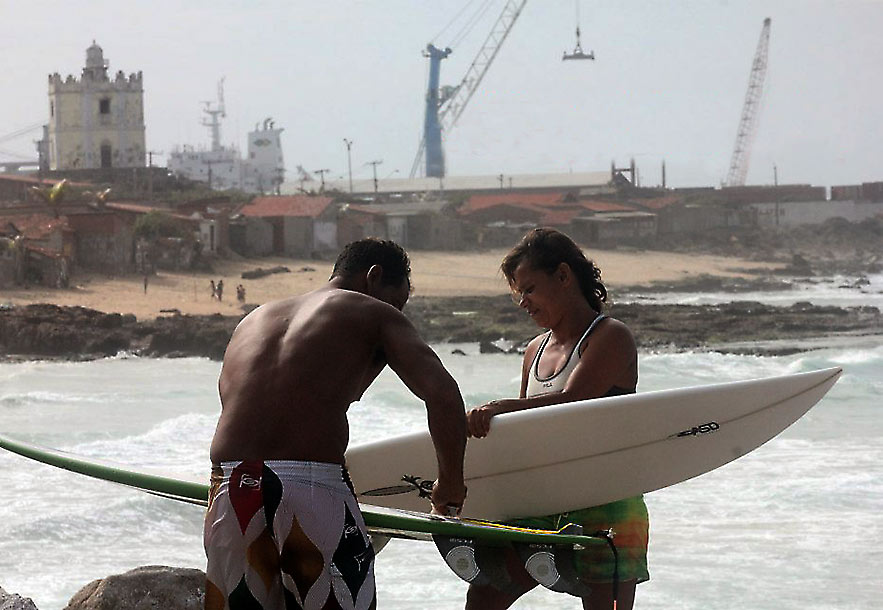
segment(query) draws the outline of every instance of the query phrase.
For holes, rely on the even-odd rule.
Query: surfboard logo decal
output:
[[[697,436],[701,434],[705,434],[714,432],[720,429],[720,425],[716,422],[712,421],[680,432],[673,436],[680,438],[680,437]]]
[[[418,476],[406,475],[402,476],[401,480],[407,484],[378,488],[362,492],[361,491],[360,496],[386,496],[403,494],[416,491],[419,498],[430,498],[434,482],[434,480],[428,480]]]

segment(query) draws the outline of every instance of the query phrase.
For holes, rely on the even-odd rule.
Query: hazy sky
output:
[[[883,179],[883,0],[664,1],[660,0],[529,0],[480,89],[445,142],[449,175],[604,171],[635,157],[644,186],[660,183],[660,161],[665,158],[670,186],[718,185],[726,177],[754,54],[765,16],[772,19],[767,87],[746,182],[771,185],[776,164],[780,183],[809,183],[826,186]],[[449,46],[461,22],[436,37],[468,1],[411,0],[89,1],[0,0],[0,160],[15,154],[31,156],[38,131],[10,141],[2,137],[32,124],[48,121],[47,74],[80,75],[92,39],[102,46],[112,73],[143,71],[148,149],[167,153],[177,144],[209,144],[209,130],[201,125],[201,100],[214,100],[217,80],[225,76],[226,118],[221,139],[244,148],[246,131],[268,116],[285,129],[283,143],[289,181],[296,179],[295,167],[331,169],[330,177],[346,175],[345,138],[351,139],[354,177],[371,177],[369,161],[383,159],[377,175],[403,177],[410,171],[422,129],[427,62],[420,53],[428,42]],[[458,84],[504,5],[494,0],[485,17],[442,64],[442,84]],[[561,62],[561,52],[574,46],[578,5],[584,50],[594,50],[597,61]]]

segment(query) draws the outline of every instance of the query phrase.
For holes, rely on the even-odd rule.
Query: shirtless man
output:
[[[425,401],[430,431],[438,457],[438,477],[431,494],[433,512],[461,508],[466,492],[463,482],[463,458],[466,440],[464,404],[456,383],[402,312],[410,293],[409,261],[405,252],[392,241],[365,239],[347,245],[338,257],[329,283],[315,291],[260,306],[239,323],[227,348],[219,381],[222,411],[211,446],[212,486],[204,530],[208,566],[205,610],[246,608],[367,609],[376,605],[373,571],[374,555],[343,461],[349,437],[347,411],[388,363],[415,395]]]

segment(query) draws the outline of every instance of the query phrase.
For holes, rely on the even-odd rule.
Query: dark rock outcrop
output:
[[[166,610],[202,610],[204,605],[205,575],[201,570],[160,566],[144,566],[118,575],[114,575],[89,583],[72,597],[65,610],[153,610],[159,608]]]
[[[215,359],[221,359],[232,332],[240,318],[220,315],[206,316],[172,315],[145,322],[138,322],[134,315],[113,313],[109,314],[81,307],[63,307],[47,304],[39,304],[0,309],[0,354],[36,358],[90,359],[113,356],[121,352],[130,352],[149,357],[177,356],[205,356]]]
[[[53,305],[30,305],[0,309],[0,357],[23,359],[58,358],[81,360],[111,356],[124,352],[150,357],[205,357],[219,361],[241,316],[196,316],[175,314],[140,323],[131,315],[108,314],[79,307],[60,307]],[[792,340],[847,334],[880,334],[883,330],[883,317],[876,307],[836,307],[797,303],[786,308],[748,301],[734,301],[726,304],[703,306],[630,303],[612,305],[609,313],[630,326],[640,349],[710,349],[733,342]],[[541,332],[528,317],[513,306],[507,295],[495,297],[412,298],[404,311],[428,342],[477,342],[486,344],[486,351],[498,351],[489,346],[502,340],[519,345]]]

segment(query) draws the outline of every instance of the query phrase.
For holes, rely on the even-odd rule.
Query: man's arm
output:
[[[465,497],[466,489],[463,482],[463,463],[466,440],[466,429],[464,403],[456,382],[444,367],[436,354],[420,337],[410,321],[393,307],[384,307],[384,315],[380,317],[380,341],[389,365],[415,395],[424,401],[427,409],[429,431],[435,447],[438,463],[438,479],[431,495],[434,512],[446,512],[448,506],[461,507]]]

